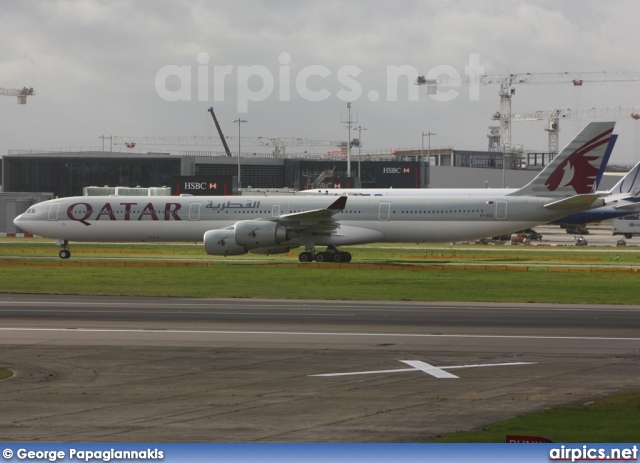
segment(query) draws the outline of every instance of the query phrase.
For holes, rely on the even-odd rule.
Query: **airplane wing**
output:
[[[342,211],[346,206],[347,196],[342,196],[326,208],[286,214],[270,220],[287,226],[290,230],[297,231],[311,230],[312,231],[331,231],[339,228],[339,222],[333,218],[335,214]]]

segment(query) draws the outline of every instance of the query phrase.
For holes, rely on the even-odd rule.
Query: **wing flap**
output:
[[[286,214],[276,218],[271,219],[295,231],[305,231],[330,232],[336,230],[340,225],[338,221],[333,218],[335,214],[341,212],[346,206],[347,196],[342,196],[326,208]]]

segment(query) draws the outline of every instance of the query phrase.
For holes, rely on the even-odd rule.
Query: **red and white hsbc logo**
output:
[[[218,190],[218,184],[214,182],[184,182],[183,187],[184,190]]]
[[[384,167],[383,170],[383,174],[407,174],[411,173],[411,169],[408,167]]]

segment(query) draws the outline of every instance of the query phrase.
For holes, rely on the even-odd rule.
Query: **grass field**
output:
[[[638,442],[640,435],[640,391],[616,394],[592,402],[571,407],[560,407],[498,423],[476,431],[457,433],[439,438],[433,442],[485,443],[490,442],[496,443],[505,442],[505,435],[537,436],[546,438],[554,442]]]
[[[423,245],[349,248],[355,257],[350,264],[299,264],[296,254],[281,256],[248,255],[229,258],[207,256],[200,245],[116,245],[94,244],[74,245],[72,259],[62,260],[57,257],[57,248],[48,240],[0,239],[0,292],[25,293],[246,298],[280,298],[358,300],[454,301],[640,304],[640,294],[631,289],[640,282],[640,251],[618,251],[614,249],[590,251],[573,248],[541,249],[518,247],[457,246],[439,247]]]

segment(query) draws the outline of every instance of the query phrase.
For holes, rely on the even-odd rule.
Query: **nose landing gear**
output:
[[[59,253],[59,257],[62,259],[67,259],[71,257],[71,252],[68,248],[68,241],[66,240],[57,240],[56,244],[61,247],[63,248]]]

